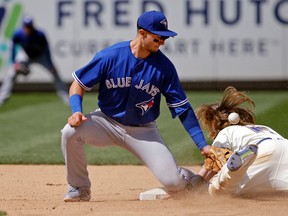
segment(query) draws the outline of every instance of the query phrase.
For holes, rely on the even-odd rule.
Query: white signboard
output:
[[[149,10],[158,10],[163,11],[167,18],[170,29],[177,32],[178,36],[167,40],[165,45],[161,49],[171,60],[177,68],[180,78],[184,81],[211,81],[240,80],[244,81],[259,80],[288,80],[288,0],[80,0],[6,0],[2,0],[0,7],[0,52],[1,56],[0,63],[0,79],[2,79],[11,63],[9,60],[11,43],[8,29],[21,26],[21,17],[17,15],[14,8],[18,5],[19,15],[28,14],[34,17],[35,25],[45,32],[50,43],[52,57],[61,75],[67,82],[72,81],[71,73],[91,60],[97,51],[119,41],[133,39],[136,34],[136,20],[142,12]],[[41,67],[36,65],[32,69],[32,74],[22,81],[29,82],[44,82],[51,78]]]

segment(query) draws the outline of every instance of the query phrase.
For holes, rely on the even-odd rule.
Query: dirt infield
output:
[[[0,165],[0,210],[8,212],[8,216],[39,215],[70,215],[126,215],[186,215],[204,215],[259,215],[263,216],[268,215],[287,215],[288,209],[288,196],[284,194],[275,196],[267,195],[259,197],[241,198],[222,197],[214,198],[207,195],[189,194],[184,197],[170,200],[142,201],[138,200],[139,193],[149,189],[161,186],[148,169],[142,166],[89,166],[90,178],[92,182],[92,199],[90,202],[74,203],[65,203],[62,198],[67,189],[65,177],[65,166],[48,166]],[[196,171],[200,167],[190,167]]]

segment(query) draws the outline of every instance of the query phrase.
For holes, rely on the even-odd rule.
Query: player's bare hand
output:
[[[84,113],[78,112],[74,113],[73,114],[73,115],[68,118],[68,124],[72,127],[76,127],[80,126],[82,122],[87,120],[87,118],[82,114]]]
[[[205,156],[210,154],[210,150],[211,146],[209,145],[206,146],[202,149],[201,154]]]

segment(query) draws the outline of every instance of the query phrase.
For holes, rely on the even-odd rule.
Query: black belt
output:
[[[264,141],[267,140],[272,140],[272,138],[271,137],[267,137],[262,139],[256,143],[258,145]]]

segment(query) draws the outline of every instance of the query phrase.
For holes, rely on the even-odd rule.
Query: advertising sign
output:
[[[26,14],[32,16],[36,26],[44,31],[49,41],[53,60],[64,80],[68,82],[72,80],[71,73],[91,60],[97,51],[119,41],[126,40],[132,40],[136,35],[136,20],[142,12],[150,10],[160,10],[167,16],[169,28],[178,33],[177,37],[168,39],[161,49],[176,66],[181,80],[186,81],[219,81],[232,80],[236,81],[271,80],[288,80],[288,0],[140,0],[28,0],[3,0],[0,4],[0,81],[11,64],[10,56],[11,40],[14,29],[21,26],[22,16]],[[26,82],[44,82],[51,78],[41,66],[33,65],[31,76],[22,79]]]

